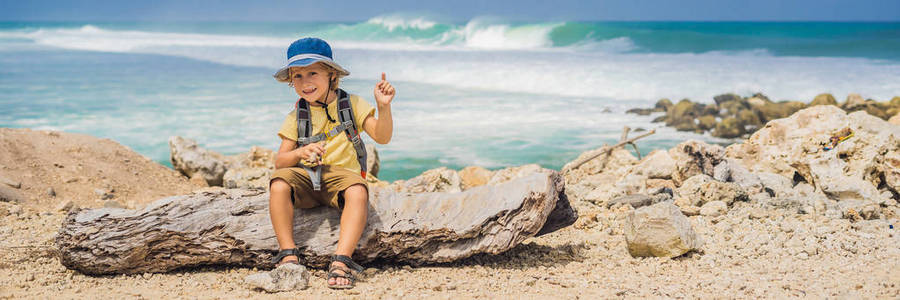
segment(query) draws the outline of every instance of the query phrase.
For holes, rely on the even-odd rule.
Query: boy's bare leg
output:
[[[275,179],[270,184],[270,196],[269,207],[271,220],[278,244],[280,249],[291,249],[296,248],[293,238],[293,226],[294,208],[291,199],[291,187],[287,182],[281,179]],[[281,263],[294,260],[298,260],[298,257],[292,255],[283,258]]]
[[[357,184],[347,188],[344,192],[344,207],[341,215],[339,240],[335,254],[349,256],[351,257],[366,225],[367,220],[368,198],[368,193],[366,187]],[[348,279],[344,278],[331,278],[328,283],[330,285],[346,285],[350,283]],[[347,267],[344,263],[338,262],[333,263],[338,266]]]

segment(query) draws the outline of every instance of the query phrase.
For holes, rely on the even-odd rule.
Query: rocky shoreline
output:
[[[70,193],[65,189],[53,198],[42,193],[47,187],[83,184],[86,191],[103,182],[86,179],[67,184],[62,177],[32,175],[51,173],[58,168],[41,160],[53,158],[9,156],[20,146],[7,144],[0,151],[2,188],[30,194],[17,202],[0,201],[0,249],[0,267],[8,272],[0,277],[0,297],[82,297],[167,298],[174,297],[227,298],[333,297],[372,298],[447,298],[550,297],[554,298],[673,297],[707,298],[712,297],[769,298],[799,297],[892,298],[900,297],[900,235],[897,230],[900,225],[900,127],[864,111],[849,113],[834,105],[817,105],[796,110],[784,118],[768,121],[745,140],[727,147],[689,140],[667,150],[657,150],[640,159],[621,147],[564,173],[565,193],[579,215],[574,225],[530,239],[502,254],[480,254],[455,262],[413,267],[401,264],[372,262],[354,291],[331,291],[324,286],[324,271],[313,270],[306,290],[270,294],[249,290],[242,280],[258,270],[239,267],[202,267],[171,272],[92,277],[62,267],[55,253],[54,238],[71,207],[60,207],[50,199],[73,197],[80,207],[102,207],[102,195]],[[536,164],[489,171],[475,166],[459,170],[440,168],[403,181],[372,183],[400,193],[459,192],[541,171]],[[249,190],[264,171],[270,153],[258,149],[226,160],[222,168],[205,168],[221,173],[223,186],[233,177],[233,184]],[[180,175],[179,182],[199,191],[221,189],[207,186],[220,176]],[[114,195],[114,199],[132,209],[149,204]],[[131,173],[113,164],[103,173],[109,177]],[[33,132],[34,139],[48,139],[48,132]],[[574,163],[602,149],[583,152]],[[83,167],[94,163],[89,156],[84,158]],[[130,186],[140,191],[143,182]],[[185,193],[174,189],[172,195]]]
[[[802,109],[819,105],[830,105],[838,107],[849,113],[859,111],[863,111],[885,120],[889,120],[898,115],[900,111],[900,96],[894,97],[889,101],[881,102],[871,99],[865,99],[858,94],[849,94],[843,103],[838,103],[833,95],[825,93],[818,95],[808,103],[797,101],[782,101],[774,102],[765,95],[758,93],[746,98],[735,94],[724,94],[713,97],[713,103],[708,104],[693,102],[688,99],[683,99],[674,105],[670,99],[660,99],[653,108],[636,108],[630,109],[626,112],[641,115],[649,115],[653,113],[665,113],[652,121],[655,122],[664,122],[666,126],[672,127],[679,131],[689,131],[699,133],[709,132],[713,137],[728,138],[746,138],[770,121],[787,117]],[[894,118],[893,124],[900,124],[900,118]]]

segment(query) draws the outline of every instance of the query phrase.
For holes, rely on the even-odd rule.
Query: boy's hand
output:
[[[325,154],[325,149],[323,143],[319,142],[320,143],[312,143],[294,150],[298,156],[300,160],[308,163],[313,165],[317,165],[321,163],[321,161]]]
[[[385,73],[382,73],[381,76],[382,77],[380,82],[376,84],[374,91],[374,95],[376,102],[379,106],[384,106],[390,104],[395,95],[395,90],[391,84],[387,81]]]

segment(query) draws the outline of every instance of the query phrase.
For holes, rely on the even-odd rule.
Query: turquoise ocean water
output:
[[[744,22],[561,22],[520,23],[482,17],[464,22],[443,22],[420,16],[386,15],[355,23],[118,23],[14,22],[0,23],[0,126],[60,130],[113,139],[168,166],[168,137],[174,134],[194,139],[206,147],[228,154],[240,153],[255,145],[274,149],[280,143],[275,133],[296,98],[291,89],[273,80],[270,75],[284,62],[285,48],[294,39],[305,36],[319,36],[333,44],[336,60],[353,73],[341,83],[345,89],[372,101],[372,88],[383,71],[399,90],[393,105],[395,133],[391,144],[379,146],[383,166],[380,177],[387,180],[404,179],[438,166],[457,168],[476,164],[494,169],[533,162],[556,169],[582,152],[617,140],[623,126],[657,128],[647,117],[623,114],[628,108],[649,106],[661,97],[709,102],[715,94],[730,92],[747,95],[761,91],[775,100],[811,100],[817,93],[830,92],[842,100],[849,92],[884,101],[900,93],[900,23]],[[660,128],[659,133],[639,143],[642,152],[669,147],[687,138],[723,142],[710,137]]]

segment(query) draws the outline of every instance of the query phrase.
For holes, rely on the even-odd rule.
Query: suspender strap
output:
[[[360,137],[356,124],[357,124],[357,120],[355,120],[349,95],[344,91],[339,89],[338,106],[338,114],[342,126],[346,127],[345,130],[349,141],[353,144],[361,170],[361,175],[365,180],[367,171],[366,160],[366,151],[364,143]]]
[[[301,98],[298,101],[296,105],[296,110],[298,134],[298,147],[300,147],[326,139],[328,137],[321,134],[310,138],[311,127],[310,114],[308,103]],[[321,191],[321,168],[318,166],[312,167],[308,167],[300,162],[298,162],[298,166],[303,167],[307,172],[315,191]]]
[[[338,112],[340,124],[328,132],[319,134],[314,136],[310,136],[312,128],[309,105],[306,100],[299,99],[296,104],[296,113],[298,133],[298,147],[325,140],[341,133],[345,132],[349,141],[353,144],[357,159],[361,169],[361,175],[365,180],[367,171],[366,162],[367,157],[364,143],[361,138],[358,131],[350,100],[349,94],[341,89],[338,89]],[[315,191],[321,191],[321,166],[308,167],[300,162],[297,165],[307,170]]]
[[[344,124],[342,123],[337,126],[328,132],[319,134],[312,137],[306,138],[299,138],[297,142],[304,145],[321,141],[339,134],[352,125]]]

